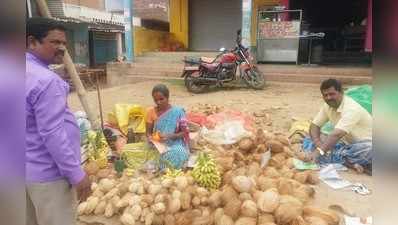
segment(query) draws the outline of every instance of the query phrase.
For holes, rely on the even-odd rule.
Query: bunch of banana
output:
[[[192,176],[197,183],[201,186],[208,189],[216,189],[220,186],[221,182],[221,177],[220,173],[217,168],[215,160],[211,158],[209,154],[201,152],[198,157],[197,160],[196,164],[192,172]]]
[[[179,176],[183,176],[184,174],[182,170],[181,169],[167,168],[165,169],[166,173],[162,176],[162,179],[171,178],[175,178]]]
[[[101,169],[107,167],[108,165],[108,161],[107,157],[108,151],[108,145],[104,136],[101,130],[95,131],[89,130],[91,131],[88,131],[87,141],[85,147],[87,149],[88,153],[88,157],[91,161],[95,161]]]

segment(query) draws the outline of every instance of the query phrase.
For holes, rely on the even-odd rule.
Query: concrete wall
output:
[[[171,0],[169,1],[170,13],[170,32],[174,35],[176,39],[184,45],[184,48],[188,48],[189,32],[188,28],[189,24],[188,9],[188,0]]]
[[[95,9],[101,10],[105,10],[105,0],[64,0],[64,3],[72,4],[77,5],[83,6]]]
[[[173,36],[168,32],[157,31],[155,30],[146,29],[142,27],[134,27],[134,51],[135,55],[140,55],[145,52],[152,51],[157,51],[165,45],[165,43],[170,43],[171,40],[173,40]]]

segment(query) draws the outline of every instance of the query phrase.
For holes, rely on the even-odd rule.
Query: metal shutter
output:
[[[212,51],[217,50],[222,47],[231,48],[235,46],[236,30],[241,29],[242,13],[242,0],[189,0],[189,44],[191,50],[202,51]]]
[[[95,32],[93,33],[94,51],[94,63],[97,64],[103,64],[108,62],[113,61],[117,58],[117,54],[116,37],[115,33]]]

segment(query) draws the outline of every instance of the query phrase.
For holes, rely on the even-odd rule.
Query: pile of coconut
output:
[[[175,178],[168,178],[152,176],[145,174],[132,178],[127,176],[117,177],[112,175],[108,178],[102,178],[92,185],[93,194],[84,202],[79,205],[78,210],[80,216],[87,215],[93,215],[117,219],[124,225],[219,225],[339,225],[340,217],[333,211],[325,209],[320,209],[310,205],[311,200],[315,195],[314,187],[310,186],[319,182],[317,174],[312,171],[297,171],[293,164],[293,159],[297,154],[291,147],[288,139],[281,134],[273,134],[259,129],[253,138],[244,138],[234,145],[216,146],[208,144],[202,150],[209,152],[215,159],[223,178],[220,188],[215,190],[208,190],[196,184],[189,171]],[[261,160],[265,153],[270,153],[271,157],[265,167],[261,168]]]

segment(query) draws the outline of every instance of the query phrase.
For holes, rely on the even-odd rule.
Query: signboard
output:
[[[259,25],[259,38],[262,39],[271,39],[290,38],[298,38],[298,37],[300,33],[300,22],[298,21],[264,21],[266,22],[261,22],[257,25]]]

